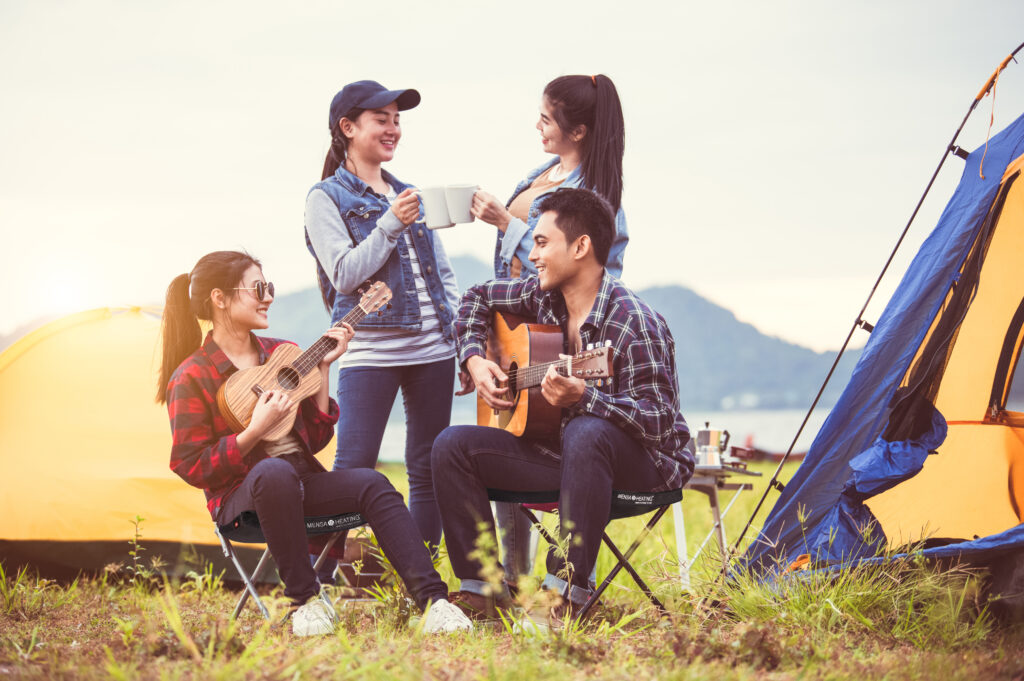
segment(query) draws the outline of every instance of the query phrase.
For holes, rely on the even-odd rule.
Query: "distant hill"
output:
[[[640,290],[640,295],[665,317],[676,341],[676,357],[684,409],[779,408],[805,408],[809,406],[835,358],[835,352],[820,353],[761,333],[752,325],[738,321],[733,313],[701,297],[683,286],[665,286]],[[291,339],[306,348],[330,322],[317,289],[308,289],[279,297],[271,311],[271,331],[273,335]],[[461,289],[491,278],[491,267],[474,257],[456,256],[452,260]],[[848,351],[844,356],[822,400],[821,406],[830,407],[844,389],[860,351]]]

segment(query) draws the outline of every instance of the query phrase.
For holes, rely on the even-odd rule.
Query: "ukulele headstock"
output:
[[[379,310],[382,314],[382,309],[386,306],[390,306],[390,301],[393,295],[389,287],[384,282],[376,281],[366,286],[358,305],[366,315]]]

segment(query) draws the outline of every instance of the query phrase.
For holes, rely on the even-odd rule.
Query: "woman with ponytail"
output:
[[[500,278],[532,273],[536,270],[527,257],[533,246],[533,230],[539,218],[538,206],[547,194],[560,188],[586,188],[605,198],[616,212],[616,235],[605,268],[616,278],[622,277],[623,255],[628,238],[624,213],[621,206],[623,182],[624,124],[620,101],[614,83],[606,76],[569,75],[557,78],[546,85],[542,98],[537,129],[541,132],[543,150],[556,156],[529,173],[504,205],[488,192],[477,191],[471,208],[474,216],[498,229],[494,263],[495,276]]]
[[[388,90],[376,81],[352,82],[334,96],[329,112],[330,149],[320,179],[307,196],[305,211],[306,243],[315,260],[321,293],[334,322],[359,301],[358,288],[368,280],[384,281],[393,291],[392,306],[380,315],[372,315],[361,323],[360,332],[339,364],[337,396],[341,411],[334,469],[371,468],[376,464],[386,424],[398,391],[402,391],[406,420],[405,462],[409,479],[409,508],[424,541],[436,548],[441,538],[440,515],[435,502],[430,464],[431,447],[436,436],[449,425],[455,373],[455,341],[451,322],[459,300],[454,274],[438,235],[423,224],[420,203],[413,189],[382,168],[382,164],[392,160],[401,137],[400,112],[416,107],[421,99],[416,89]]]
[[[537,271],[527,257],[533,246],[533,232],[540,215],[538,207],[548,194],[561,188],[586,188],[605,198],[615,211],[616,236],[611,247],[605,268],[613,277],[622,278],[624,252],[628,239],[625,216],[621,204],[623,182],[624,124],[620,101],[614,83],[606,76],[569,75],[553,79],[544,89],[537,128],[541,132],[543,151],[556,156],[528,174],[504,205],[484,190],[476,192],[472,206],[474,216],[498,228],[493,266],[496,278],[527,276]],[[514,586],[517,576],[530,573],[533,558],[530,526],[514,504],[497,502],[496,522],[500,528],[506,576]]]
[[[274,285],[265,280],[260,263],[245,252],[221,251],[204,255],[190,273],[177,276],[168,287],[163,323],[163,355],[156,401],[167,404],[172,429],[171,469],[188,483],[204,490],[213,520],[225,526],[244,512],[255,512],[291,603],[292,631],[299,636],[332,633],[337,620],[331,601],[321,594],[320,585],[309,561],[304,517],[359,512],[368,520],[382,548],[420,608],[428,610],[422,626],[429,633],[471,629],[471,622],[447,600],[447,588],[434,568],[401,496],[384,476],[371,469],[328,473],[313,455],[330,442],[339,407],[328,395],[328,374],[331,363],[345,353],[354,332],[349,325],[333,327],[323,334],[337,344],[320,362],[321,390],[300,402],[292,431],[277,441],[264,441],[264,435],[294,404],[286,392],[267,390],[258,399],[249,424],[239,433],[234,433],[217,407],[217,390],[234,372],[263,364],[283,340],[257,336],[251,331],[268,327],[268,310],[274,299]],[[213,323],[204,340],[199,320]]]

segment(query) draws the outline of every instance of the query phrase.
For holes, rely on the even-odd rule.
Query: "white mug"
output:
[[[454,226],[448,211],[444,187],[436,186],[422,188],[418,192],[424,208],[426,226],[430,229],[440,229]]]
[[[474,217],[471,212],[472,202],[474,195],[478,189],[478,185],[466,184],[461,184],[457,185],[447,185],[444,189],[447,202],[449,216],[452,222],[461,224],[474,222]]]

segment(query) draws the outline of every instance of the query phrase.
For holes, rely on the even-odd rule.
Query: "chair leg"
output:
[[[653,604],[657,607],[662,615],[667,615],[667,609],[653,593],[629,562],[629,559],[667,510],[670,506],[662,506],[648,522],[629,548],[624,554],[611,542],[606,533],[602,533],[603,541],[613,553],[617,559],[617,563],[598,587],[594,593],[581,610],[578,616],[582,619],[593,607],[621,569],[625,569],[630,575]]]
[[[242,610],[250,595],[251,595],[266,620],[270,620],[270,613],[256,591],[254,581],[258,579],[264,567],[271,557],[269,549],[265,550],[251,576],[247,576],[233,549],[228,543],[231,559],[243,580],[245,587],[232,614],[230,619],[236,619]]]
[[[314,571],[318,573],[320,568],[326,559],[329,551],[341,536],[348,531],[343,531],[331,535],[318,557],[313,566]]]
[[[538,518],[532,513],[532,511],[524,506],[520,505],[520,510],[530,521],[537,529],[539,533],[549,544],[556,545],[559,543],[540,522]]]

